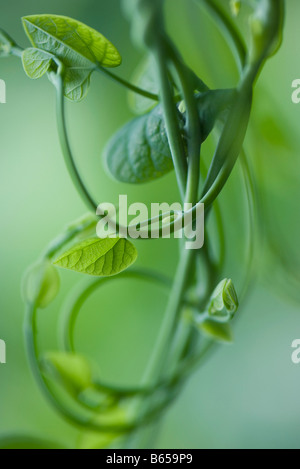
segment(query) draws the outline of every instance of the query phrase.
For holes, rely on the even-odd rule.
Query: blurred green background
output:
[[[73,448],[79,432],[64,422],[45,402],[34,382],[27,364],[22,335],[23,309],[20,286],[23,273],[64,226],[86,212],[68,176],[59,147],[56,131],[54,90],[46,78],[35,82],[26,77],[18,60],[11,58],[0,62],[0,78],[7,82],[7,105],[0,105],[0,153],[1,255],[0,338],[7,342],[7,365],[0,365],[0,434],[28,434],[59,441]],[[270,258],[268,249],[262,244],[256,255],[257,269],[264,272],[242,308],[235,330],[235,344],[229,347],[220,347],[213,357],[194,375],[164,421],[157,442],[158,448],[300,448],[300,367],[291,363],[291,342],[300,336],[300,318],[296,287],[282,296],[275,295],[287,279],[278,258]],[[284,44],[278,55],[266,66],[257,86],[252,123],[248,136],[247,147],[261,193],[267,230],[277,239],[282,254],[295,261],[299,255],[299,135],[298,128],[300,108],[291,103],[291,82],[299,77],[298,22],[300,6],[296,0],[288,0]],[[110,284],[91,298],[80,316],[76,337],[77,349],[98,361],[104,380],[122,384],[138,383],[156,337],[167,295],[162,289],[133,281],[120,281],[117,295]],[[173,175],[146,186],[132,187],[115,183],[104,172],[101,157],[102,149],[113,132],[131,117],[126,91],[103,76],[94,75],[87,99],[80,104],[68,104],[68,118],[74,151],[85,179],[100,202],[117,201],[118,195],[127,193],[131,201],[157,202],[177,200]],[[143,53],[131,44],[129,26],[122,15],[119,0],[56,0],[40,2],[36,0],[15,0],[0,3],[0,23],[23,47],[28,43],[19,20],[24,14],[49,13],[71,16],[99,30],[117,46],[123,57],[123,64],[118,73],[127,78],[131,76]],[[167,5],[168,28],[188,63],[212,86],[233,86],[237,77],[229,49],[204,12],[191,0],[168,0]],[[243,250],[246,226],[244,222],[245,210],[237,168],[223,196],[224,213],[226,217],[228,258],[226,276],[231,276],[237,283],[244,274]],[[64,289],[52,307],[40,314],[39,341],[43,350],[56,349],[59,310],[67,295],[81,280],[80,275],[65,272],[62,276]],[[138,265],[155,268],[172,276],[177,262],[176,242],[164,240],[137,243],[139,254]],[[268,286],[276,275],[277,283],[274,290]]]

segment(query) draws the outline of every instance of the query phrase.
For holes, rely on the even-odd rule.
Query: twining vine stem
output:
[[[69,174],[70,175],[74,185],[77,189],[90,210],[95,213],[98,205],[94,198],[90,194],[83,181],[75,163],[70,145],[66,126],[65,111],[64,82],[63,73],[57,73],[55,76],[57,107],[57,121],[58,131],[62,152]]]
[[[129,90],[142,96],[151,100],[158,102],[159,100],[159,96],[153,93],[151,93],[138,87],[116,75],[111,72],[106,68],[101,66],[102,65],[98,65],[96,69],[98,72],[102,73],[110,78],[114,81],[120,84]]]

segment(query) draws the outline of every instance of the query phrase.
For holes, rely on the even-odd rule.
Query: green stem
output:
[[[11,48],[11,53],[12,55],[17,57],[19,58],[23,57],[22,56],[23,51],[25,50],[20,47],[16,45]]]
[[[96,72],[97,71],[104,74],[116,82],[120,84],[133,92],[145,97],[154,101],[159,101],[159,96],[156,94],[149,92],[134,85],[111,72],[106,68],[105,68],[100,65],[99,64],[96,68]],[[15,44],[11,49],[11,54],[17,57],[21,58],[23,53],[24,49]]]
[[[64,418],[71,423],[76,423],[80,426],[85,426],[88,424],[88,420],[82,419],[80,417],[72,415],[66,410],[65,406],[60,404],[56,398],[52,395],[43,378],[40,370],[38,356],[38,350],[36,337],[37,333],[36,321],[37,307],[33,304],[28,304],[26,310],[24,328],[26,349],[29,363],[32,373],[43,395],[45,395],[48,400],[51,404]]]
[[[201,140],[200,121],[197,106],[195,100],[193,86],[189,70],[185,66],[178,58],[177,52],[168,39],[161,35],[154,46],[154,52],[157,64],[161,91],[161,100],[164,111],[168,137],[174,163],[179,189],[184,200],[193,204],[197,201],[198,188],[200,175],[200,158]],[[182,250],[180,259],[168,304],[154,349],[142,380],[142,387],[158,381],[169,351],[170,344],[175,334],[186,290],[193,271],[195,256],[193,250]],[[188,168],[178,120],[177,112],[168,77],[168,69],[166,62],[167,52],[170,52],[180,80],[187,109],[188,157]]]
[[[175,327],[181,311],[182,304],[189,278],[191,276],[193,267],[194,253],[192,250],[185,250],[182,253],[171,292],[170,291],[169,301],[157,339],[153,349],[153,353],[145,371],[141,384],[142,387],[153,386],[153,383],[157,383],[164,364],[164,358],[167,356],[169,347],[172,339]]]
[[[254,276],[255,249],[254,249],[256,237],[257,236],[256,229],[257,223],[256,208],[258,205],[257,196],[254,179],[252,173],[251,169],[247,160],[247,158],[244,148],[241,153],[241,162],[243,174],[246,190],[247,199],[249,211],[249,237],[247,253],[246,276],[241,294],[241,298],[245,297]]]
[[[163,43],[158,42],[154,50],[155,57],[158,71],[158,78],[160,86],[161,102],[163,107],[166,126],[169,143],[173,159],[174,166],[178,184],[182,200],[186,199],[185,198],[187,175],[187,163],[184,146],[179,124],[178,113],[174,100],[174,95],[168,76],[168,70],[166,58],[166,51]]]
[[[211,204],[223,188],[233,169],[242,149],[248,127],[252,107],[253,89],[254,84],[260,72],[263,60],[249,66],[245,69],[239,84],[235,101],[229,115],[220,138],[213,160],[210,166],[204,187],[202,200],[201,201],[207,205]],[[237,129],[236,133],[233,129]]]
[[[98,205],[89,192],[81,177],[76,165],[72,152],[68,136],[66,124],[65,113],[64,83],[62,74],[61,74],[55,75],[56,79],[57,109],[57,118],[58,132],[62,151],[67,168],[75,187],[76,187],[82,199],[87,206],[92,212],[96,212]]]
[[[192,72],[188,69],[178,56],[177,52],[172,45],[170,47],[173,61],[182,87],[182,92],[186,107],[186,125],[188,144],[188,162],[187,185],[185,200],[186,203],[196,204],[198,195],[198,190],[200,175],[200,156],[202,139],[201,136],[201,124],[197,105],[194,92]]]
[[[76,353],[74,342],[74,332],[78,316],[84,304],[90,296],[99,288],[113,281],[113,277],[102,278],[97,279],[92,282],[85,283],[82,289],[78,289],[76,285],[76,291],[70,295],[70,301],[67,302],[62,319],[61,328],[62,333],[61,340],[62,349],[67,352]],[[135,279],[156,283],[169,289],[171,285],[171,281],[163,275],[143,269],[133,269],[119,274],[118,279],[122,279],[126,278]]]
[[[43,257],[48,258],[46,259],[52,260],[63,247],[76,238],[80,234],[85,231],[88,231],[96,227],[96,217],[95,220],[90,220],[77,224],[77,226],[72,229],[68,229],[67,231],[60,235],[55,239],[50,244],[46,249]]]
[[[42,393],[47,399],[58,413],[70,423],[80,428],[97,432],[112,433],[120,434],[133,432],[142,427],[147,425],[152,422],[155,416],[159,415],[172,397],[171,393],[167,398],[162,404],[152,407],[149,411],[145,413],[142,419],[137,419],[129,424],[101,424],[93,421],[93,414],[84,416],[72,409],[67,407],[65,403],[61,402],[57,395],[53,394],[44,377],[40,368],[39,362],[37,340],[37,326],[36,322],[37,308],[35,304],[27,304],[24,327],[26,349],[30,367],[33,375]],[[170,393],[176,392],[172,388]],[[78,404],[83,405],[79,401]]]
[[[65,114],[65,102],[64,93],[63,76],[60,74],[55,75],[55,79],[57,98],[57,121],[59,137],[62,151],[67,169],[76,188],[82,199],[89,209],[96,213],[98,205],[91,195],[81,177],[75,162],[71,148],[68,136]],[[115,221],[111,221],[114,226],[115,224],[118,231],[121,227]],[[149,219],[147,222],[148,226],[152,224],[153,220]],[[165,215],[161,214],[158,219],[161,221]],[[127,230],[128,233],[127,227],[122,227],[122,231]],[[148,232],[151,235],[151,226]],[[175,106],[172,101],[172,106]],[[174,116],[177,120],[177,115]],[[177,144],[174,141],[174,146]],[[139,224],[135,226],[138,228]],[[175,153],[178,153],[177,149]]]
[[[220,29],[233,45],[233,49],[236,59],[236,61],[240,71],[243,70],[246,63],[247,55],[247,50],[243,38],[235,24],[231,20],[227,15],[220,5],[213,0],[202,0],[207,8],[220,26]]]
[[[177,51],[171,42],[169,42],[170,55],[176,70],[179,79],[186,108],[186,130],[188,145],[188,164],[187,185],[185,198],[185,202],[194,205],[197,201],[200,177],[200,159],[202,138],[201,133],[201,124],[194,92],[193,79],[193,74],[182,61]],[[179,361],[190,335],[189,327],[183,327],[181,331],[182,324],[181,320],[177,328],[177,333],[174,337],[173,346],[170,350],[169,355],[171,362],[168,372],[173,372]],[[192,263],[190,267],[191,274],[195,261],[195,253],[193,253]],[[190,279],[187,279],[187,286],[193,276],[187,274]],[[185,249],[182,245],[181,249]]]
[[[214,211],[216,222],[218,234],[219,244],[219,253],[218,270],[221,272],[223,269],[225,261],[226,254],[225,235],[224,223],[223,221],[222,214],[220,206],[217,202],[217,199],[214,204]]]
[[[253,83],[249,83],[246,78],[242,83],[237,93],[236,99],[228,118],[219,141],[218,145],[207,176],[204,187],[203,194],[207,194],[210,190],[220,173],[223,174],[224,183],[225,183],[233,168],[240,153],[246,135],[251,111],[252,101],[252,87]]]
[[[96,71],[97,71],[104,74],[113,80],[125,87],[133,92],[151,100],[155,101],[159,101],[159,96],[156,94],[149,92],[134,85],[111,72],[106,68],[102,67],[99,64],[96,69]]]
[[[201,364],[203,359],[207,357],[208,353],[210,353],[219,345],[212,340],[208,340],[207,343],[201,351],[188,358],[181,364],[176,376],[174,378],[175,383],[179,380],[184,380],[196,369],[198,369]]]

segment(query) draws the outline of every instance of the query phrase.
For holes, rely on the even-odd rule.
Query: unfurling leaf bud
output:
[[[261,0],[256,2],[257,4],[255,11],[250,20],[250,25],[252,36],[252,41],[251,62],[254,63],[266,59],[276,53],[280,46],[282,41],[282,34],[284,14],[284,4],[283,0]]]
[[[212,316],[224,318],[224,317],[228,316],[228,319],[232,319],[238,308],[239,304],[237,295],[233,283],[231,279],[224,279],[216,288],[212,294],[208,310],[209,315]]]

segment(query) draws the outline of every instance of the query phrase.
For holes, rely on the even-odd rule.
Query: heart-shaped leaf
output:
[[[66,97],[74,101],[80,101],[86,95],[89,85],[91,74],[98,64],[104,67],[115,67],[121,64],[121,58],[119,53],[112,43],[98,32],[78,21],[67,17],[54,15],[35,15],[22,18],[25,31],[34,47],[43,50],[52,54],[60,60],[65,68],[64,84]]]
[[[174,168],[166,130],[162,107],[161,105],[157,105],[154,109],[147,114],[136,118],[129,122],[116,133],[105,148],[104,153],[104,158],[108,169],[112,176],[119,181],[133,184],[149,182],[163,176]],[[212,130],[216,121],[224,111],[228,108],[232,101],[234,94],[232,90],[215,90],[202,93],[196,96],[201,126],[201,131],[202,141],[205,141]],[[184,131],[185,117],[185,112],[178,112],[178,117],[180,124],[183,137],[185,137]]]
[[[121,272],[134,263],[137,257],[137,252],[133,244],[126,239],[114,238],[107,238],[101,239],[97,238],[93,238],[84,241],[74,246],[60,257],[54,264],[60,267],[95,276],[112,276]]]
[[[142,183],[154,180],[166,174],[173,169],[173,163],[166,130],[162,108],[159,104],[156,108],[146,115],[136,118],[127,124],[117,132],[108,144],[104,152],[104,157],[108,169],[112,176],[119,181],[129,183]]]
[[[51,65],[53,58],[52,54],[39,49],[32,48],[28,48],[23,52],[22,57],[22,61],[24,70],[30,79],[37,79],[42,77],[46,73],[47,73]]]

